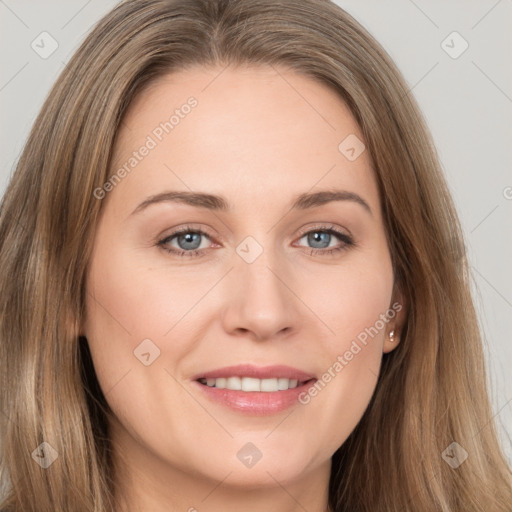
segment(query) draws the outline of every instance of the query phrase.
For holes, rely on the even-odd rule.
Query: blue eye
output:
[[[191,257],[201,255],[201,251],[199,248],[201,244],[201,237],[209,238],[208,234],[203,231],[197,229],[193,229],[189,227],[185,227],[176,231],[164,239],[159,241],[158,245],[168,252],[178,256]],[[179,248],[171,248],[169,244],[175,238]]]
[[[326,225],[309,231],[303,234],[299,240],[306,238],[308,243],[313,245],[310,252],[310,255],[314,255],[318,254],[325,255],[330,255],[336,252],[344,250],[351,246],[355,245],[355,243],[351,237],[333,228],[333,226],[326,227]],[[328,248],[334,237],[343,242],[342,246],[335,246],[331,248]]]
[[[178,257],[194,257],[204,255],[204,251],[205,247],[201,248],[201,243],[203,236],[210,240],[210,236],[202,230],[186,226],[174,232],[156,244],[161,247],[166,251]],[[307,243],[312,244],[310,254],[329,255],[355,245],[351,237],[337,230],[332,226],[322,226],[306,232],[299,239],[307,238]],[[344,243],[340,246],[335,246],[329,249],[332,240],[336,238]],[[177,247],[170,244],[176,239]]]

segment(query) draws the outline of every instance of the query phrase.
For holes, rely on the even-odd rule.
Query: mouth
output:
[[[299,395],[307,391],[310,385],[314,384],[317,380],[314,376],[298,369],[282,365],[265,367],[256,367],[252,365],[238,365],[214,370],[193,376],[194,386],[211,401],[235,411],[251,415],[263,416],[280,412],[299,403]]]
[[[226,389],[235,391],[252,392],[264,392],[268,393],[293,389],[300,387],[309,382],[314,380],[313,378],[305,380],[291,379],[284,377],[270,378],[262,379],[244,376],[233,376],[225,378],[201,378],[197,380],[199,383],[209,387],[220,389]]]

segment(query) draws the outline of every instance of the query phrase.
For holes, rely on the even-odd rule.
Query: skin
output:
[[[157,126],[193,95],[199,103],[105,198],[87,274],[87,301],[82,333],[87,337],[99,382],[115,417],[111,424],[121,510],[160,511],[256,512],[261,510],[326,512],[331,458],[360,420],[374,391],[383,354],[398,345],[387,338],[391,328],[400,333],[403,311],[390,321],[307,405],[297,404],[280,413],[264,416],[245,415],[209,400],[192,385],[192,377],[199,372],[242,363],[259,365],[287,364],[319,377],[349,349],[353,340],[402,298],[394,293],[394,279],[378,193],[368,150],[351,162],[337,148],[350,133],[364,139],[351,113],[335,92],[324,85],[280,67],[208,68],[197,67],[164,76],[134,100],[123,122],[115,148],[112,173],[138,149]],[[222,195],[232,204],[230,212],[215,211],[175,202],[156,203],[131,216],[132,211],[149,196],[170,190],[190,190]],[[190,224],[209,233],[200,239],[202,256],[189,258],[168,253],[157,243],[178,228]],[[358,194],[370,205],[371,214],[355,201],[335,201],[306,210],[290,211],[290,204],[298,194],[335,188]],[[327,224],[352,237],[356,244],[329,255],[319,251],[346,245],[333,234],[318,245],[303,235]],[[253,263],[246,262],[235,250],[248,235],[254,238],[264,250]],[[143,339],[151,339],[161,355],[146,367],[133,354]],[[249,469],[235,455],[249,441],[257,447],[263,457]],[[179,251],[191,246],[176,237],[166,245]]]

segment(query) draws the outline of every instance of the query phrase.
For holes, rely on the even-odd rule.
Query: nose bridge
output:
[[[225,314],[226,328],[231,331],[238,329],[246,331],[252,331],[257,338],[264,338],[271,337],[281,331],[296,328],[299,318],[297,301],[285,283],[290,280],[290,273],[284,271],[283,257],[271,243],[272,236],[259,235],[261,242],[252,236],[248,236],[239,243],[236,249],[233,272],[231,278],[232,285],[228,293],[232,294],[227,300],[227,310]]]
[[[289,292],[275,274],[282,271],[283,265],[281,264],[278,252],[271,242],[271,236],[265,236],[263,241],[263,235],[259,235],[261,243],[252,236],[248,236],[237,246],[236,251],[239,257],[236,266],[237,274],[243,285],[242,287],[247,297],[252,300],[258,300],[259,306],[274,303],[274,306],[284,302]]]

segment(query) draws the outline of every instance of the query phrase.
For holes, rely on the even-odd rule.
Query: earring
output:
[[[390,341],[392,342],[396,341],[394,339],[394,330],[391,330],[389,334]]]

